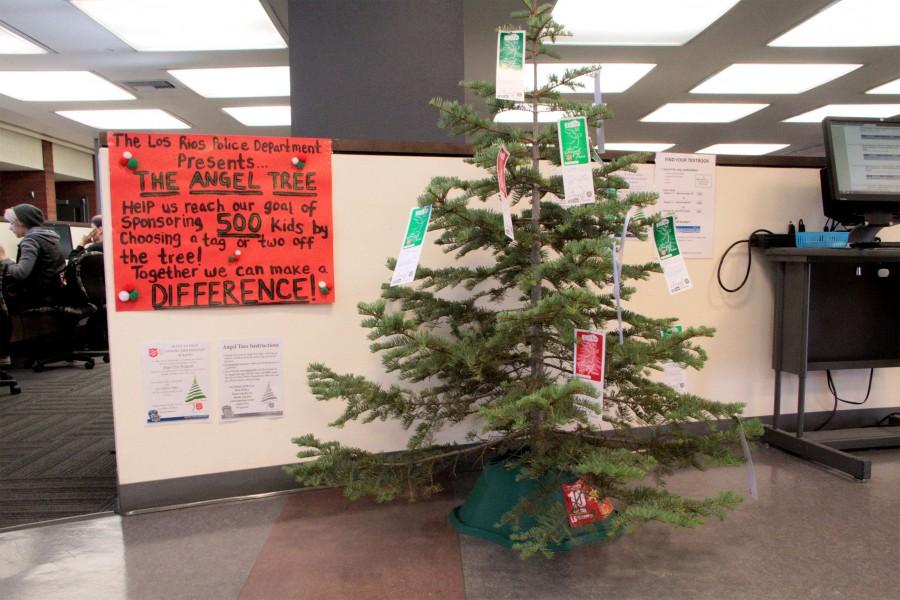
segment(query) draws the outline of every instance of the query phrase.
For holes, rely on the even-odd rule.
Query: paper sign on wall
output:
[[[432,209],[431,204],[423,207],[415,208],[410,211],[406,233],[394,270],[390,285],[394,286],[412,282],[415,278],[416,272],[429,223]]]
[[[684,259],[680,251],[677,238],[674,216],[667,216],[653,226],[654,243],[657,251],[657,255],[665,277],[669,293],[674,294],[693,288]]]
[[[142,360],[143,372],[144,421],[148,424],[190,420],[208,420],[210,415],[209,347],[206,341],[158,341],[144,343]]]
[[[558,123],[558,137],[563,178],[564,196],[562,204],[567,207],[594,202],[595,196],[593,181],[593,175],[590,160],[590,145],[585,117],[562,118]]]
[[[220,359],[219,388],[222,421],[253,417],[278,417],[283,415],[283,396],[282,341],[278,338],[249,338],[224,340],[220,343]]]
[[[173,134],[169,133],[108,133],[110,177],[112,248],[117,311],[126,311],[208,306],[284,303],[332,303],[335,296],[332,243],[331,170],[331,141],[325,139]]]
[[[501,207],[505,234],[510,240],[515,240],[511,216],[511,210],[508,196],[506,180],[506,165],[510,156],[509,152],[502,144],[498,152],[496,168],[497,172],[498,184],[501,200]]]
[[[523,101],[525,85],[524,74],[525,46],[525,31],[519,30],[517,31],[502,31],[498,33],[496,83],[496,89],[495,98],[514,101]]]
[[[712,258],[715,197],[715,155],[664,153],[656,153],[655,179],[659,194],[657,207],[664,214],[671,213],[676,217],[677,227],[683,255],[687,258]]]

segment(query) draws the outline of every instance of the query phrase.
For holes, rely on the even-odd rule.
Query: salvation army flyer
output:
[[[278,338],[247,338],[243,339],[222,340],[220,347],[219,391],[221,400],[221,417],[224,421],[253,417],[283,417],[283,395],[282,341]]]
[[[209,344],[205,341],[166,341],[148,342],[143,345],[142,370],[145,423],[150,424],[191,420],[208,420],[210,416],[209,404],[210,384],[209,378],[210,366]]]

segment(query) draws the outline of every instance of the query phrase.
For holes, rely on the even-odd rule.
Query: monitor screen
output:
[[[827,118],[824,123],[826,156],[831,174],[831,192],[835,200],[852,201],[877,201],[900,202],[900,121],[888,121],[875,119]]]
[[[57,233],[60,237],[60,242],[64,256],[68,257],[73,249],[71,230],[70,226],[62,223],[53,223],[52,222],[44,224]]]

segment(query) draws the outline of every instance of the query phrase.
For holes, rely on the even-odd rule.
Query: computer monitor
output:
[[[60,236],[60,243],[64,256],[68,257],[73,249],[73,243],[70,226],[62,223],[51,223],[53,222],[45,224]]]
[[[826,168],[821,174],[824,215],[852,228],[849,241],[851,246],[872,246],[878,243],[876,236],[880,229],[900,222],[900,120],[830,117],[823,120],[826,161]]]

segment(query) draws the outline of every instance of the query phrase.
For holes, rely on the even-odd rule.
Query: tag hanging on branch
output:
[[[684,259],[680,251],[676,234],[675,217],[670,215],[665,217],[653,226],[653,235],[659,261],[663,271],[670,295],[692,289],[692,283]]]
[[[431,215],[432,206],[429,205],[412,209],[409,215],[407,229],[390,284],[391,287],[414,281]]]
[[[500,192],[502,214],[505,234],[511,240],[515,240],[511,216],[511,211],[506,182],[506,165],[510,156],[509,152],[504,145],[501,145],[497,155],[497,161],[496,166],[499,192]]]
[[[558,123],[558,139],[563,178],[564,198],[561,205],[568,207],[595,202],[595,194],[590,157],[590,146],[585,117],[562,118]]]
[[[524,72],[525,50],[525,30],[505,31],[498,32],[497,61],[495,95],[497,99],[523,102],[525,86]]]

